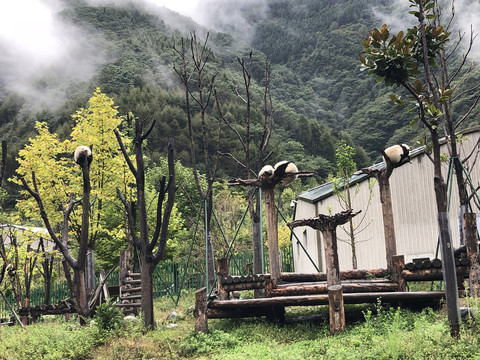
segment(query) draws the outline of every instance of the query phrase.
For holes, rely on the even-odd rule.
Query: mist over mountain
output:
[[[236,93],[243,81],[237,58],[246,58],[251,50],[253,55],[254,99],[254,115],[261,118],[265,59],[271,61],[271,87],[275,110],[275,127],[271,147],[274,159],[292,157],[306,169],[316,171],[318,182],[334,171],[334,148],[339,139],[345,139],[357,148],[357,165],[365,166],[380,158],[380,150],[388,144],[405,141],[415,147],[415,137],[419,130],[407,127],[412,115],[392,108],[389,93],[398,89],[388,89],[360,70],[359,54],[369,30],[387,23],[394,32],[412,25],[414,20],[408,13],[408,1],[378,0],[335,1],[329,0],[198,0],[191,18],[156,4],[154,0],[135,1],[119,0],[34,0],[28,10],[20,5],[9,12],[0,11],[0,135],[10,143],[9,176],[13,173],[16,153],[34,133],[34,121],[46,121],[52,130],[65,137],[71,129],[71,115],[85,104],[97,86],[114,99],[122,115],[130,111],[138,115],[158,120],[148,149],[154,159],[162,155],[168,135],[177,137],[178,158],[187,165],[189,161],[185,127],[184,98],[173,64],[178,64],[178,57],[172,48],[195,32],[200,42],[205,41],[208,33],[208,46],[211,52],[209,70],[217,73],[217,86],[229,115],[242,126],[244,108]],[[470,32],[470,23],[478,30],[478,2],[470,0],[456,4],[455,20],[452,24],[452,34]],[[224,151],[240,154],[241,148],[234,135],[224,130],[222,137]],[[235,162],[224,158],[220,174],[225,177],[242,174]],[[460,113],[470,106],[472,99],[467,99],[455,109]],[[478,56],[480,44],[477,40],[471,55]],[[479,78],[476,69],[472,82]]]

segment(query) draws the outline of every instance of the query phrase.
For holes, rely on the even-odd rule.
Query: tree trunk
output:
[[[144,319],[144,324],[145,328],[149,329],[153,329],[155,326],[154,320],[153,303],[153,275],[155,266],[152,262],[145,258],[142,253],[142,258],[141,263],[142,267],[141,276],[141,308]]]
[[[262,238],[261,215],[261,208],[260,194],[258,190],[253,197],[250,193],[249,203],[250,215],[252,222],[252,237],[253,259],[253,270],[254,274],[264,274],[263,257],[263,245]],[[254,289],[254,298],[263,297],[263,290],[259,289]]]
[[[335,285],[340,285],[340,275],[338,255],[337,246],[336,227],[331,228],[321,232],[324,238],[324,246],[326,265],[327,278],[327,282],[328,286]]]
[[[268,240],[269,249],[270,271],[271,279],[275,285],[280,281],[280,274],[281,272],[279,255],[278,240],[277,214],[275,206],[274,195],[274,188],[264,188],[263,192],[265,203]]]
[[[211,224],[213,205],[213,194],[211,190],[208,195],[207,201],[206,218],[206,250],[207,262],[208,266],[207,277],[209,286],[213,286],[215,279],[215,266],[213,248],[212,241]]]
[[[85,279],[85,275],[84,266],[78,269],[74,269],[74,284],[73,282],[75,294],[76,308],[78,314],[82,316],[87,318],[91,316],[91,311],[88,305],[88,295],[86,289]]]
[[[393,211],[389,179],[385,174],[381,174],[378,178],[380,195],[380,199],[382,206],[382,210],[384,229],[385,244],[386,254],[387,270],[391,270],[393,265],[392,257],[397,254],[396,244],[395,229]]]
[[[450,330],[452,337],[459,337],[459,332],[460,316],[459,309],[458,288],[455,264],[454,260],[453,247],[451,237],[451,231],[449,226],[448,215],[446,212],[439,212],[438,217],[442,255],[443,274],[447,306],[447,313],[450,326]]]

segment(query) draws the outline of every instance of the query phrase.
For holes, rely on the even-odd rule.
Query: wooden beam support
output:
[[[278,242],[278,223],[277,225],[278,217],[277,212],[275,206],[274,191],[274,187],[264,187],[262,191],[264,198],[265,207],[266,211],[267,235],[268,244],[269,252],[269,258],[270,276],[272,281],[274,285],[280,282],[280,272],[281,274],[280,260]]]
[[[392,257],[392,280],[398,284],[398,290],[401,291],[407,291],[406,281],[405,280],[402,276],[402,272],[405,268],[405,264],[404,257],[403,255],[395,255],[393,256]]]
[[[208,333],[207,305],[207,293],[206,286],[196,291],[195,296],[195,331],[196,333],[200,332],[204,333]],[[233,301],[231,300],[223,300],[226,301]]]
[[[276,297],[253,299],[215,301],[208,302],[208,309],[221,309],[245,307],[270,307],[275,305],[290,306],[326,305],[329,303],[328,294],[319,294],[321,295],[299,296],[294,296]],[[422,300],[433,300],[445,298],[445,291],[427,291],[425,292],[386,292],[364,293],[343,293],[344,304],[375,303],[379,297],[384,302],[407,302],[409,301],[413,303]]]
[[[329,310],[330,333],[333,335],[340,331],[344,331],[346,326],[345,320],[345,316],[343,294],[342,285],[333,285],[328,287]]]
[[[226,258],[219,258],[217,264],[217,278],[218,276],[217,286],[218,296],[220,300],[225,300],[229,299],[229,291],[225,289],[222,279],[226,278],[227,277],[229,272],[229,268],[228,259]]]
[[[341,280],[345,280],[356,279],[361,280],[370,277],[382,278],[386,276],[388,270],[384,269],[360,269],[358,270],[352,270],[340,271],[340,276]],[[327,273],[281,273],[282,282],[310,282],[327,281]]]
[[[443,272],[441,268],[431,267],[433,268],[415,270],[411,271],[412,270],[402,270],[402,277],[407,281],[426,281],[439,280],[443,280]],[[460,275],[464,277],[468,277],[468,267],[464,266],[457,266],[456,271],[457,275]]]
[[[330,286],[326,283],[317,283],[315,284],[303,284],[283,286],[283,285],[273,289],[269,293],[270,297],[285,296],[310,295],[317,294],[326,294]],[[398,290],[398,284],[389,282],[391,283],[342,283],[342,293],[357,293],[380,292],[393,292]]]

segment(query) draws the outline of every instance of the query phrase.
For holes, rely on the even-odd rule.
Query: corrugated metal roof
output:
[[[333,193],[333,185],[330,181],[314,188],[310,189],[305,192],[298,195],[298,199],[308,202],[313,203],[317,202],[322,199],[331,196]],[[368,174],[363,174],[358,171],[350,178],[349,182],[350,186],[352,186],[370,177]],[[422,146],[411,151],[410,154],[410,159],[423,153],[426,147]],[[368,167],[371,169],[375,169],[380,170],[386,167],[386,162],[381,162]]]

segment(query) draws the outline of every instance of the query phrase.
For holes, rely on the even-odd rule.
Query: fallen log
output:
[[[318,294],[320,295],[300,296],[289,296],[251,299],[212,301],[208,302],[208,309],[228,309],[246,307],[269,307],[277,305],[284,306],[297,306],[326,305],[329,303],[328,298],[328,294]],[[345,304],[375,303],[379,297],[383,302],[398,302],[402,301],[409,302],[413,302],[421,300],[434,300],[444,298],[445,291],[433,291],[429,292],[389,292],[367,293],[349,293],[343,294]]]
[[[365,269],[361,270],[349,270],[340,272],[340,277],[342,280],[355,279],[366,279],[370,277],[380,278],[385,277],[387,273],[387,269]],[[327,277],[326,273],[281,273],[281,278],[282,282],[307,282],[326,281]]]
[[[278,296],[290,296],[301,295],[322,294],[326,294],[328,291],[328,287],[327,283],[316,283],[318,284],[284,285],[279,285],[271,290],[269,296],[273,297]],[[342,283],[343,293],[357,293],[380,292],[392,292],[398,290],[398,284],[394,283]]]
[[[249,282],[239,283],[225,284],[222,286],[223,290],[228,291],[226,292],[235,291],[248,290],[263,289],[265,286],[265,281],[257,281],[255,282]]]
[[[414,270],[415,271],[407,270],[402,271],[402,277],[407,281],[426,281],[439,280],[443,280],[443,275],[442,268],[438,268],[432,267],[433,268]],[[468,274],[468,267],[460,266],[456,267],[456,271],[457,275],[466,277]]]

